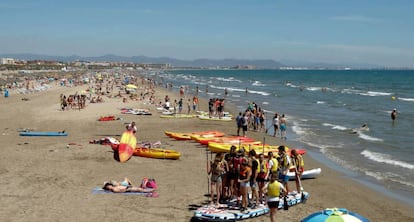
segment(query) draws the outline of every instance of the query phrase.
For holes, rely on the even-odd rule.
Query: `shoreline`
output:
[[[174,141],[163,134],[164,130],[183,132],[220,129],[227,134],[234,135],[236,130],[235,122],[209,121],[194,119],[180,119],[160,118],[154,106],[142,101],[136,101],[124,103],[119,99],[104,97],[106,102],[93,104],[89,103],[84,110],[59,111],[58,95],[83,90],[85,86],[69,88],[53,85],[52,89],[31,94],[13,94],[8,98],[0,98],[0,109],[4,115],[0,117],[3,128],[2,144],[9,144],[1,151],[0,173],[4,179],[1,184],[0,191],[5,208],[0,210],[1,214],[13,221],[55,221],[65,217],[67,221],[121,221],[136,218],[148,221],[190,221],[193,213],[190,209],[191,205],[201,205],[206,201],[207,185],[205,148],[193,142]],[[278,211],[277,219],[282,221],[298,221],[311,213],[332,207],[343,207],[367,217],[371,221],[408,221],[414,219],[414,214],[409,207],[350,179],[305,154],[305,168],[322,167],[322,174],[314,180],[303,180],[303,186],[311,195],[306,204],[301,204],[291,208],[287,211]],[[181,160],[173,161],[134,157],[125,164],[121,164],[113,160],[110,147],[87,143],[92,139],[97,139],[106,135],[120,135],[125,128],[124,123],[134,120],[138,123],[138,141],[152,141],[161,140],[163,148],[181,151]],[[138,184],[141,177],[148,176],[157,179],[160,196],[156,198],[116,195],[91,195],[91,190],[109,179],[119,180],[126,176]],[[63,138],[25,138],[17,136],[16,129],[21,127],[48,130],[66,129],[70,136]],[[154,115],[150,116],[121,115],[118,109],[123,107],[149,108]],[[173,99],[179,98],[179,93],[159,86],[156,90],[156,98],[161,99],[167,94]],[[99,115],[112,115],[123,117],[121,121],[98,122]],[[246,135],[262,141],[264,134],[248,131]],[[266,142],[270,144],[280,144],[280,139],[266,135]],[[225,108],[234,115],[238,113],[237,108],[228,103]],[[207,99],[200,97],[201,110],[206,110]],[[247,221],[269,221],[268,215]],[[73,141],[82,146],[66,146]],[[28,97],[30,101],[22,101],[21,97]]]

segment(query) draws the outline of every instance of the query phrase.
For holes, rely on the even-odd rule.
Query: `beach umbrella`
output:
[[[301,220],[301,222],[369,222],[369,220],[362,216],[356,213],[346,210],[348,209],[342,208],[327,208],[327,209],[317,212],[314,213],[308,216]]]
[[[125,86],[128,88],[133,89],[137,89],[138,87],[132,84],[129,84]]]

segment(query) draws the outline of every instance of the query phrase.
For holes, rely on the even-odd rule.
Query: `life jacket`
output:
[[[280,183],[277,181],[275,181],[268,184],[268,196],[271,197],[279,197],[280,195]]]
[[[268,167],[267,166],[267,162],[265,161],[264,160],[261,164],[260,161],[258,161],[258,173],[257,177],[260,178],[265,179],[265,178],[267,174]]]
[[[292,162],[290,157],[287,155],[285,154],[281,156],[280,167],[283,170],[288,169],[292,166]]]
[[[259,160],[257,160],[258,164],[258,172],[261,173],[267,173],[268,168],[266,163],[264,160],[261,164]]]
[[[297,169],[302,168],[300,167],[304,167],[304,162],[303,158],[299,153],[296,158],[291,158],[293,159],[295,163],[294,163]]]
[[[279,164],[277,160],[278,159],[273,158],[268,161],[272,161],[273,164],[270,170],[272,171],[270,172],[276,172],[278,170],[278,166]],[[269,165],[271,164],[268,164],[267,168],[269,169]]]

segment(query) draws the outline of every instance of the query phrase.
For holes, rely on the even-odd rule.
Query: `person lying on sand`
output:
[[[155,191],[155,189],[149,188],[145,188],[134,186],[132,185],[131,181],[127,178],[124,179],[124,180],[120,182],[114,181],[108,181],[104,182],[102,189],[111,191],[115,193],[134,192],[142,192],[149,193]]]

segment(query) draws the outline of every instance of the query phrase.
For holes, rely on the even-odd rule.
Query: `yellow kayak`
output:
[[[210,151],[218,153],[229,153],[230,151],[231,146],[235,145],[237,149],[237,151],[241,148],[242,148],[247,152],[251,151],[249,150],[255,150],[257,154],[258,153],[264,153],[266,157],[268,152],[278,153],[278,147],[280,146],[274,145],[267,145],[269,144],[262,145],[260,141],[257,141],[253,142],[249,142],[238,144],[219,143],[211,142],[208,143],[208,147]],[[288,149],[286,146],[285,147]]]
[[[217,136],[222,136],[225,134],[222,132],[216,131],[212,131],[196,132],[184,133],[168,131],[164,131],[165,135],[166,135],[177,140],[189,140],[193,139],[195,140],[198,138],[209,138]]]
[[[136,156],[146,157],[150,158],[165,159],[173,159],[175,160],[180,158],[180,152],[174,150],[170,150],[158,148],[136,148],[134,151],[133,155]]]

